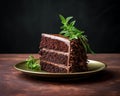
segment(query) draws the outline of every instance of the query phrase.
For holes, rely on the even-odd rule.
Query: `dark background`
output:
[[[39,51],[39,45],[41,33],[45,32],[48,33],[59,33],[61,24],[58,15],[61,14],[65,16],[65,17],[69,16],[73,16],[76,20],[76,26],[84,30],[86,35],[88,36],[89,42],[93,50],[97,53],[120,53],[120,45],[119,41],[120,33],[120,14],[119,16],[120,11],[120,7],[119,0],[18,0],[12,1],[14,0],[8,0],[10,1],[5,1],[1,2],[2,9],[1,12],[1,18],[0,39],[0,53],[35,53]]]

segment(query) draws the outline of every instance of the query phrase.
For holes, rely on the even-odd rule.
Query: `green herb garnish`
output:
[[[26,64],[28,69],[36,70],[40,70],[41,68],[40,69],[40,65],[41,64],[37,63],[37,59],[33,58],[35,57],[31,55],[31,57],[30,55],[28,59],[26,59]]]
[[[66,37],[67,37],[71,40],[76,39],[80,39],[84,47],[86,52],[89,51],[92,53],[94,53],[91,49],[88,43],[88,40],[86,35],[84,35],[84,31],[82,31],[78,29],[74,26],[76,21],[75,20],[70,22],[70,21],[73,17],[72,16],[65,18],[61,15],[59,15],[60,19],[61,19],[61,23],[64,24],[59,28],[63,30],[61,31],[60,34],[65,36]]]

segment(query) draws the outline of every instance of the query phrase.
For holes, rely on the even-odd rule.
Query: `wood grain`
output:
[[[107,63],[107,69],[89,78],[81,80],[71,81],[52,80],[34,77],[29,76],[21,73],[13,68],[13,65],[20,62],[25,60],[30,54],[0,54],[0,96],[120,96],[120,54],[96,54],[94,55],[88,54],[88,58],[91,59],[100,61],[105,63],[106,65]],[[39,58],[39,55],[37,54],[32,54],[37,58]]]

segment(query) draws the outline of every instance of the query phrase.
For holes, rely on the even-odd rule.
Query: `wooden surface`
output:
[[[60,81],[52,80],[54,81],[45,80],[41,78],[36,78],[25,75],[18,71],[13,68],[13,65],[20,62],[25,60],[30,54],[0,54],[0,96],[120,96],[120,54],[104,54],[88,55],[89,59],[97,60],[105,63],[106,65],[107,63],[107,69],[97,74],[92,77],[86,79],[74,81]],[[40,55],[34,54],[33,54],[37,59],[39,56]]]

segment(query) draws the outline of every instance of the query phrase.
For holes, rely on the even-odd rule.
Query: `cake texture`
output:
[[[61,73],[66,73],[77,72],[86,71],[87,69],[87,57],[86,52],[82,43],[80,39],[79,38],[77,39],[70,40],[66,37],[62,36],[64,35],[56,34],[48,34],[42,33],[41,38],[40,47],[39,45],[40,51],[39,50],[40,57],[40,61],[41,69],[48,72]]]

